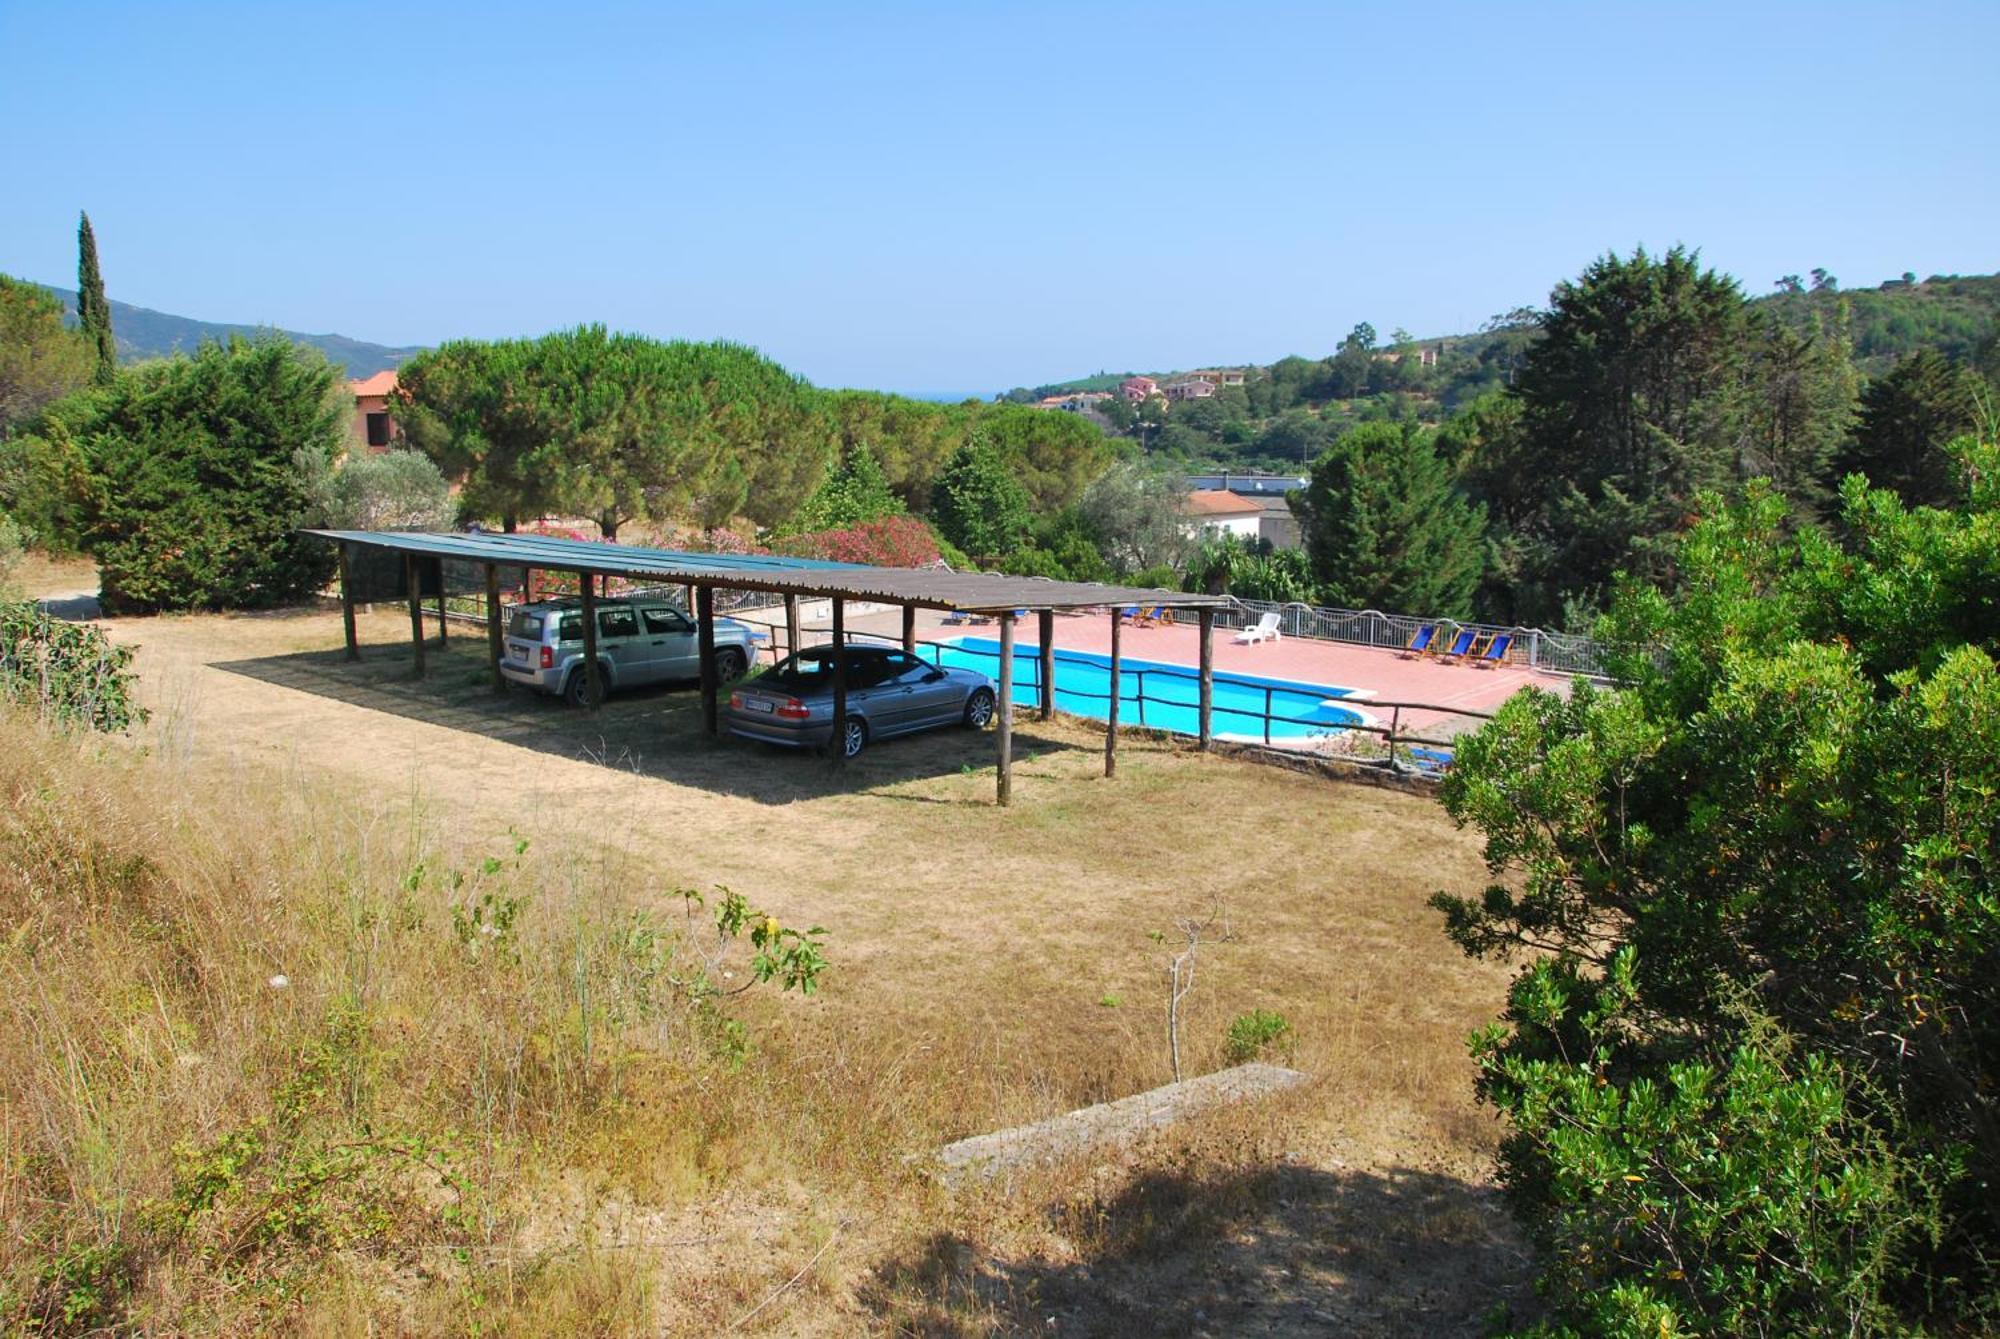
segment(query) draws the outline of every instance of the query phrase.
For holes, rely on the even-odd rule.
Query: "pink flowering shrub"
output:
[[[894,515],[850,527],[791,536],[774,542],[774,551],[790,556],[895,567],[920,567],[935,564],[941,556],[937,539],[924,521],[905,515]]]

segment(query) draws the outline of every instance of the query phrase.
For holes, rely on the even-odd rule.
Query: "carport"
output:
[[[577,576],[583,614],[584,670],[592,703],[600,699],[595,608],[607,577],[685,587],[692,592],[698,639],[703,718],[707,734],[719,735],[719,678],[715,661],[715,591],[758,591],[784,597],[790,649],[798,649],[801,598],[830,600],[832,644],[845,647],[845,604],[850,601],[901,606],[903,647],[915,652],[918,608],[994,618],[999,628],[996,801],[1003,806],[1011,801],[1013,677],[1017,620],[1031,613],[1038,618],[1040,718],[1053,718],[1056,698],[1055,614],[1102,610],[1111,621],[1109,708],[1105,744],[1105,775],[1116,774],[1122,609],[1137,606],[1195,611],[1199,621],[1199,747],[1212,748],[1214,611],[1228,605],[1228,597],[1004,575],[954,572],[946,568],[890,568],[767,555],[697,553],[520,534],[307,530],[337,545],[347,657],[359,660],[352,565],[356,551],[373,550],[400,554],[408,599],[416,670],[424,672],[423,589],[425,575],[436,571],[441,638],[445,635],[443,563],[448,559],[484,566],[489,659],[496,688],[506,687],[499,670],[503,638],[499,595],[501,568],[564,572]],[[833,687],[835,720],[846,715],[844,658],[836,656]]]

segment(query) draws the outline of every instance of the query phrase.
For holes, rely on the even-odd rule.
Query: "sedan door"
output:
[[[883,655],[881,685],[875,690],[883,704],[880,714],[893,721],[893,729],[898,732],[921,728],[930,724],[936,712],[936,684],[925,681],[930,668],[914,656],[902,651],[891,651]]]

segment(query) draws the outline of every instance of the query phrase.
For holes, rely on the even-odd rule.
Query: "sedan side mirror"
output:
[[[946,677],[945,673],[942,669],[932,668],[924,676],[923,681],[928,683],[940,681]]]

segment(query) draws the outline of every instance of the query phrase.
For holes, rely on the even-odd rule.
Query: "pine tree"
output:
[[[1453,484],[1450,467],[1436,452],[1431,434],[1408,422],[1363,424],[1341,438],[1316,463],[1308,488],[1291,496],[1315,576],[1330,601],[1339,605],[1437,617],[1465,617],[1483,565],[1485,511],[1462,496]]]
[[[86,213],[81,213],[79,230],[78,313],[81,330],[96,351],[97,361],[95,380],[100,384],[108,384],[114,379],[116,368],[116,349],[110,312],[99,265],[93,229]]]
[[[1032,523],[1029,495],[993,448],[980,440],[961,446],[948,461],[932,489],[932,517],[943,537],[976,560],[1004,559],[1024,542]]]
[[[1888,375],[1871,383],[1863,393],[1860,420],[1853,439],[1836,465],[1840,474],[1861,473],[1877,486],[1893,489],[1910,505],[1946,506],[1959,495],[1959,471],[1944,447],[1956,437],[1973,431],[1979,420],[1979,380],[1975,374],[1932,351],[1924,350],[1902,360]]]

